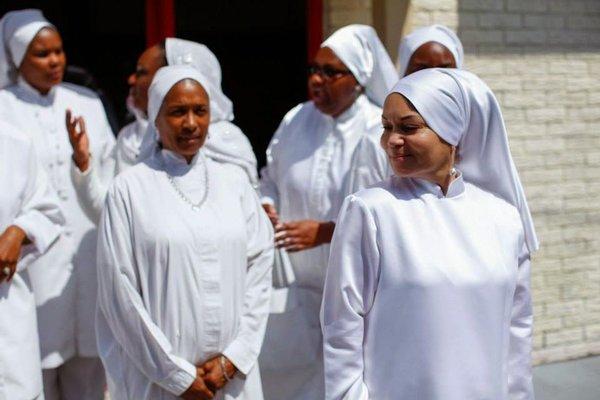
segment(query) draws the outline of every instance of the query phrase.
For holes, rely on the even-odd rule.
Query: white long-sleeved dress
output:
[[[257,358],[263,339],[269,307],[273,250],[273,231],[254,190],[238,168],[212,161],[200,151],[189,166],[182,158],[167,150],[162,150],[116,177],[108,193],[100,226],[99,249],[99,311],[97,316],[98,346],[108,377],[112,400],[139,399],[174,399],[191,385],[196,375],[195,366],[220,353],[226,355],[241,372],[218,394],[217,399],[261,400],[262,394]],[[190,201],[199,202],[208,186],[208,197],[199,210],[193,210],[168,179],[167,172]]]
[[[35,258],[44,253],[59,237],[64,219],[58,205],[58,200],[50,186],[46,176],[37,161],[34,146],[28,136],[12,126],[0,121],[0,235],[9,225],[15,225],[24,230],[31,244],[22,247],[16,273],[11,282],[3,281],[0,285],[0,400],[33,399],[41,395],[42,391],[41,365],[35,303],[27,268]]]
[[[42,95],[20,77],[17,83],[0,91],[0,118],[14,125],[32,137],[38,158],[47,173],[51,185],[57,194],[66,219],[65,231],[51,249],[33,263],[29,269],[37,305],[43,368],[55,368],[73,356],[97,357],[94,323],[94,314],[96,306],[96,232],[94,224],[84,213],[78,200],[70,175],[72,152],[65,123],[65,109],[71,109],[74,115],[84,117],[96,168],[103,179],[115,169],[112,155],[114,138],[100,99],[88,89],[67,83],[56,85],[46,96]]]
[[[247,175],[249,180],[255,188],[258,184],[256,159],[251,145],[248,139],[238,127],[229,121],[219,121],[209,124],[209,134],[203,147],[204,153],[210,158],[218,162],[230,164],[238,167]],[[152,153],[156,141],[155,137],[147,137],[148,131],[148,121],[137,114],[136,120],[125,126],[119,133],[115,150],[115,176],[139,162],[144,153]],[[92,164],[83,174],[72,162],[71,174],[80,203],[88,216],[94,221],[99,221],[108,188],[110,182],[103,181]]]
[[[335,221],[344,199],[348,193],[348,181],[351,162],[357,143],[365,136],[379,136],[381,132],[381,109],[369,101],[366,96],[362,95],[336,119],[321,113],[310,101],[294,107],[284,118],[267,149],[267,165],[262,172],[260,190],[263,202],[275,204],[282,222],[306,219],[314,219],[324,221]],[[287,311],[270,316],[261,358],[261,367],[265,397],[269,400],[287,399],[292,400],[313,400],[323,397],[322,341],[318,315],[329,254],[329,245],[323,245],[315,248],[288,254],[296,280],[285,294]]]
[[[322,308],[326,382],[326,399],[363,400],[482,400],[533,400],[533,391],[530,364],[532,313],[529,285],[530,263],[518,210],[506,202],[458,178],[451,185],[445,197],[438,186],[423,180],[392,177],[373,187],[349,196],[340,215],[333,240]]]

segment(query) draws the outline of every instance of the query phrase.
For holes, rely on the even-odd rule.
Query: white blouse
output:
[[[458,178],[451,185],[445,197],[438,186],[423,180],[393,177],[373,187],[349,196],[340,215],[334,236],[325,287],[321,318],[324,337],[326,399],[429,400],[534,399],[530,364],[532,313],[529,285],[530,263],[518,210],[506,202]]]
[[[97,320],[99,350],[108,376],[110,394],[113,400],[138,399],[175,399],[191,385],[196,375],[196,366],[220,353],[228,357],[241,372],[214,398],[218,399],[261,400],[262,394],[257,361],[268,316],[273,255],[273,231],[256,194],[244,175],[234,166],[216,163],[199,152],[189,166],[183,158],[167,150],[162,150],[116,177],[108,193],[100,225],[99,252],[99,309]],[[204,197],[208,189],[206,201],[195,211],[192,206]]]
[[[257,162],[250,142],[241,130],[235,125],[228,121],[218,121],[210,124],[208,137],[203,148],[204,154],[215,161],[234,165],[245,173],[253,187],[258,187]],[[125,126],[119,133],[115,148],[116,168],[114,174],[115,176],[137,163],[153,151],[157,138],[147,136],[148,121],[137,116],[137,120]],[[87,215],[94,221],[99,220],[110,181],[104,181],[98,176],[92,164],[83,174],[72,162],[71,174],[80,202]]]
[[[11,282],[3,281],[0,285],[0,400],[27,399],[35,398],[42,393],[41,367],[35,303],[27,268],[35,258],[46,251],[55,241],[61,232],[64,219],[58,205],[58,199],[50,187],[44,171],[37,162],[34,146],[28,136],[12,126],[0,121],[0,235],[9,225],[15,225],[24,230],[32,244],[22,247],[16,273]]]
[[[97,356],[94,331],[94,314],[96,307],[96,235],[94,224],[84,213],[77,198],[70,174],[72,153],[65,122],[65,109],[71,109],[74,115],[84,117],[96,168],[103,179],[114,171],[114,161],[111,155],[114,144],[114,137],[99,98],[88,89],[67,83],[62,83],[52,88],[46,96],[42,95],[20,77],[19,82],[0,91],[0,119],[7,121],[32,137],[38,157],[49,178],[50,184],[57,194],[66,219],[65,233],[49,251],[33,263],[29,270],[38,308],[38,316],[43,368],[55,368],[76,354],[90,357]]]

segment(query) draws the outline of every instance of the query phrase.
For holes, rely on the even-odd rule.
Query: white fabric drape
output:
[[[364,87],[366,95],[372,102],[381,107],[389,90],[397,80],[397,75],[393,64],[385,48],[373,28],[368,25],[349,25],[338,30],[322,43],[321,47],[329,47],[352,73],[360,85]]]
[[[17,271],[11,282],[3,281],[0,285],[0,400],[25,399],[34,399],[42,393],[41,365],[35,302],[27,268],[35,259],[48,250],[60,235],[65,220],[58,206],[58,200],[37,160],[35,149],[29,137],[17,128],[0,121],[0,234],[9,226],[15,225],[23,229],[32,243],[22,247],[20,260],[17,265]]]
[[[189,65],[199,70],[207,78],[207,82],[210,86],[211,100],[211,122],[216,121],[232,121],[234,118],[232,101],[223,93],[221,86],[222,76],[220,64],[217,58],[211,50],[206,46],[202,44],[186,40],[175,38],[167,38],[165,41],[165,48],[168,65]]]
[[[443,45],[453,54],[456,64],[456,68],[461,69],[463,63],[464,53],[462,43],[454,31],[443,25],[437,24],[420,28],[415,30],[401,40],[399,47],[397,64],[399,68],[399,76],[402,77],[405,75],[408,64],[414,52],[418,50],[423,44],[430,42],[436,42]]]

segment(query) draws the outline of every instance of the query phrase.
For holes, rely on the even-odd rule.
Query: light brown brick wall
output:
[[[495,91],[502,106],[510,136],[511,147],[526,190],[542,245],[533,262],[532,282],[535,314],[535,344],[534,359],[536,363],[550,362],[600,353],[600,0],[416,0],[410,2],[407,15],[385,17],[404,19],[404,33],[420,26],[436,23],[445,24],[457,30],[465,46],[466,58],[465,67],[481,76]],[[358,22],[365,23],[373,22],[373,10],[379,0],[352,1],[330,0],[326,5],[325,32],[330,32],[348,23]],[[400,38],[400,33],[386,32],[388,49],[395,54],[396,49],[389,45]]]

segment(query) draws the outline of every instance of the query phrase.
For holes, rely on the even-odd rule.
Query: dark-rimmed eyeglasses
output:
[[[314,65],[309,65],[307,70],[308,76],[312,75],[317,74],[321,77],[328,80],[333,80],[338,79],[344,76],[352,74],[352,72],[348,70],[337,69],[327,66],[321,66],[312,64]]]

